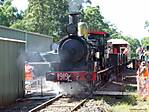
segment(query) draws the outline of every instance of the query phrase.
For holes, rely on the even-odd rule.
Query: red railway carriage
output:
[[[122,39],[112,39],[108,40],[108,43],[111,43],[112,47],[112,53],[114,54],[128,54],[128,52],[126,53],[126,49],[128,51],[129,49],[129,43],[126,41]]]
[[[122,39],[112,39],[108,40],[108,45],[110,45],[109,54],[112,58],[113,56],[112,60],[115,61],[116,64],[118,65],[122,64],[126,64],[128,62],[129,48],[129,43],[126,41]],[[113,62],[112,62],[110,63],[115,63]]]

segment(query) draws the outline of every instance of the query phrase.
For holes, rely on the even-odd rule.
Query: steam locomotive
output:
[[[108,51],[111,46],[106,42],[110,39],[111,39],[109,34],[106,32],[92,31],[88,32],[88,30],[87,26],[85,22],[79,22],[78,24],[78,14],[74,13],[76,14],[70,14],[69,17],[69,23],[66,28],[68,35],[60,40],[59,45],[58,51],[60,59],[60,62],[55,62],[51,63],[51,69],[46,75],[46,79],[49,81],[68,83],[69,81],[69,86],[71,82],[76,82],[82,85],[95,85],[96,82],[101,82],[106,81],[108,80],[113,69],[109,70],[107,70],[107,68],[111,68],[114,66],[110,62],[111,59],[113,62],[113,56],[110,56],[110,54]],[[109,71],[102,74],[102,72],[107,71],[105,70]],[[119,64],[115,65],[118,66],[118,65]]]

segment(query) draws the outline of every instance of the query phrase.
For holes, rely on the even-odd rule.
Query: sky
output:
[[[121,31],[123,35],[130,36],[140,39],[146,36],[149,36],[149,31],[148,33],[146,29],[144,29],[144,24],[146,20],[149,20],[149,0],[91,0],[93,4],[92,4],[93,6],[100,5],[100,9],[101,13],[104,17],[106,21],[110,21],[111,23],[116,25],[118,29],[118,31]],[[27,0],[13,0],[13,5],[16,6],[19,10],[23,10],[27,8],[28,3]]]
[[[28,5],[28,1],[26,0],[12,0],[12,4],[16,7],[17,7],[18,10],[25,10],[26,9]]]
[[[134,36],[132,37],[140,39],[146,36],[149,36],[149,31],[148,33],[146,29],[144,29],[146,19],[147,20],[149,20],[149,4],[149,0],[92,0],[94,6],[95,5],[100,5],[100,9],[102,14],[105,18],[107,20],[116,25],[119,31],[122,31],[124,35],[130,36]]]

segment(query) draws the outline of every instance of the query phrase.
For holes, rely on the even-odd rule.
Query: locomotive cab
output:
[[[107,62],[106,62],[108,57],[107,46],[107,40],[111,39],[110,38],[110,35],[106,32],[97,32],[93,31],[95,32],[89,32],[89,34],[88,39],[92,42],[93,42],[94,45],[96,49],[94,50],[96,50],[95,53],[96,51],[95,55],[96,53],[95,57],[95,61],[97,61],[99,67],[97,68],[102,69],[103,69],[107,66]]]

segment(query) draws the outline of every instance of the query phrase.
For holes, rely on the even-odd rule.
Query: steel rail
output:
[[[64,95],[61,94],[59,95],[58,96],[54,98],[49,100],[50,101],[45,102],[38,106],[30,110],[29,112],[36,112],[41,110],[47,107],[47,106],[55,107],[63,107],[63,106],[64,105],[54,105],[52,106],[52,104],[55,100],[56,101]],[[64,107],[72,107],[73,108],[69,111],[72,112],[73,112],[81,107],[87,100],[92,94],[89,95],[84,99],[82,101],[75,105],[67,105],[69,106],[65,105],[64,106]]]
[[[73,112],[80,108],[88,99],[89,98],[93,95],[92,93],[90,94],[82,101],[73,108],[70,112]]]
[[[70,112],[72,112],[76,110],[82,106],[87,100],[87,98],[85,99],[75,106]]]
[[[57,96],[56,97],[45,102],[40,105],[38,105],[38,106],[34,108],[27,112],[36,112],[42,109],[43,109],[50,104],[56,100],[63,96],[63,94],[61,94]]]

